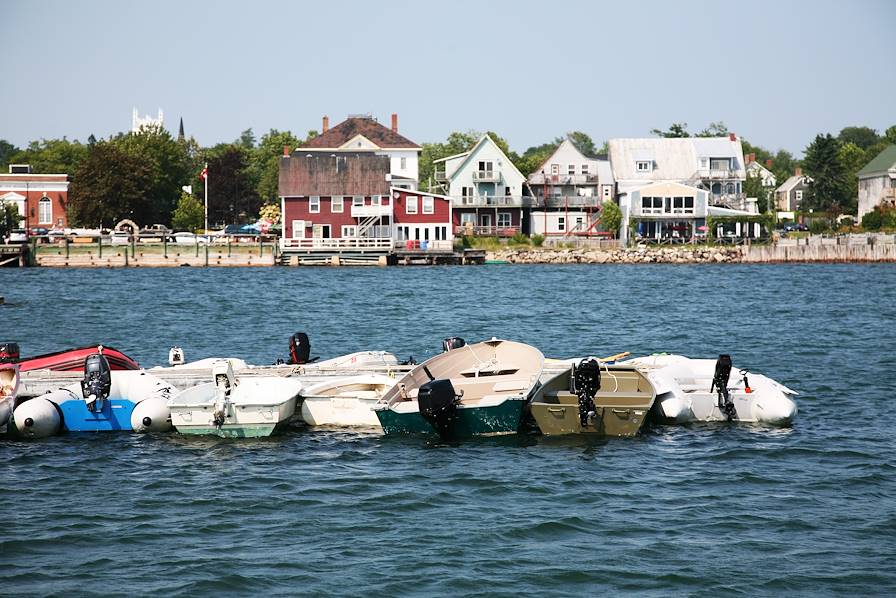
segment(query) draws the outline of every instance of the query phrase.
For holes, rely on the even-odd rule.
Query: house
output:
[[[615,185],[609,160],[586,156],[568,139],[564,139],[555,151],[528,178],[528,187],[533,195],[529,232],[549,236],[589,236],[596,233],[601,203],[605,201],[613,201],[615,196]]]
[[[393,186],[413,190],[417,189],[419,153],[422,147],[398,133],[398,115],[394,113],[391,116],[391,127],[386,127],[380,124],[370,115],[351,115],[344,121],[330,129],[327,115],[322,118],[322,133],[301,146],[295,151],[336,153],[343,152],[359,153],[364,152],[380,153],[389,157],[390,163],[389,174]]]
[[[878,205],[886,203],[892,205],[896,204],[896,145],[889,145],[857,173],[858,179],[858,218],[871,211]]]
[[[771,159],[767,160],[765,166],[756,161],[755,153],[751,153],[746,156],[746,177],[758,177],[761,181],[762,186],[768,190],[772,190],[777,186],[776,177],[770,169],[772,163]]]
[[[417,192],[393,187],[391,191],[393,209],[394,235],[395,247],[410,249],[434,249],[449,250],[453,248],[452,198],[439,194]]]
[[[11,203],[16,206],[21,217],[21,226],[25,228],[41,227],[46,228],[66,228],[68,224],[65,208],[67,204],[70,179],[68,174],[33,174],[30,165],[22,165],[10,164],[8,174],[0,174],[0,203]]]
[[[811,182],[811,178],[803,175],[801,168],[797,167],[793,176],[789,177],[786,181],[775,190],[775,206],[780,217],[788,217],[793,218],[793,213],[801,210],[803,200],[806,193]]]
[[[524,199],[522,195],[522,189],[526,179],[511,161],[488,135],[483,135],[469,151],[434,161],[436,181],[452,199],[453,207],[452,211],[455,234],[511,236],[522,231]]]
[[[609,156],[623,220],[620,237],[627,241],[632,222],[636,222],[635,233],[643,238],[661,241],[694,239],[706,231],[706,219],[711,216],[726,216],[748,220],[758,213],[755,201],[748,201],[743,191],[746,174],[741,142],[733,133],[726,137],[710,138],[657,138],[613,139],[609,140]],[[757,229],[753,227],[744,227],[743,233],[752,237]]]

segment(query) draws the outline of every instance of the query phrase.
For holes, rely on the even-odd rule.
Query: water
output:
[[[668,351],[708,357],[731,351],[736,365],[764,373],[800,391],[798,417],[792,429],[715,425],[656,428],[638,439],[602,441],[580,438],[500,437],[447,445],[419,438],[387,438],[364,432],[293,430],[277,438],[241,441],[159,435],[63,436],[39,442],[0,441],[0,517],[0,595],[145,594],[185,596],[260,593],[275,595],[580,595],[602,591],[643,595],[892,594],[896,591],[896,470],[893,435],[896,298],[896,267],[884,265],[727,266],[492,266],[477,268],[66,270],[0,270],[0,338],[20,341],[24,355],[100,341],[123,350],[145,365],[162,364],[171,345],[183,346],[189,359],[226,354],[265,364],[285,355],[288,334],[304,329],[312,338],[312,353],[327,357],[362,349],[382,349],[422,358],[434,354],[442,337],[457,335],[473,340],[494,335],[537,344],[547,356]]]

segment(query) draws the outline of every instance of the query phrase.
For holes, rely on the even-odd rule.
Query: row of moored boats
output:
[[[15,343],[0,344],[0,429],[24,438],[42,438],[65,432],[136,431],[247,437],[267,436],[297,421],[310,426],[379,428],[385,434],[435,434],[447,440],[483,435],[525,433],[635,436],[651,423],[730,422],[789,425],[797,413],[794,391],[765,376],[734,368],[728,354],[711,360],[664,354],[633,358],[626,353],[604,358],[546,359],[536,347],[498,338],[470,344],[456,337],[443,341],[443,352],[420,364],[402,363],[390,352],[363,351],[323,361],[312,359],[307,335],[299,332],[290,338],[290,359],[284,364],[254,367],[237,358],[209,359],[187,363],[178,347],[170,350],[169,367],[143,369],[133,360],[113,348],[88,347],[22,359]],[[38,395],[34,388],[47,388]]]

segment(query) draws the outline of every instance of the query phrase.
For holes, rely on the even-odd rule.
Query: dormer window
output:
[[[637,172],[650,172],[652,169],[652,163],[649,161],[637,161],[636,164]]]

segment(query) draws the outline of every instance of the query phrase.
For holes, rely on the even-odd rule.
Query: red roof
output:
[[[364,117],[350,117],[341,123],[331,128],[326,132],[308,141],[298,149],[326,149],[339,148],[358,135],[361,135],[383,149],[396,148],[420,149],[420,146],[401,135],[382,125],[372,118]]]

